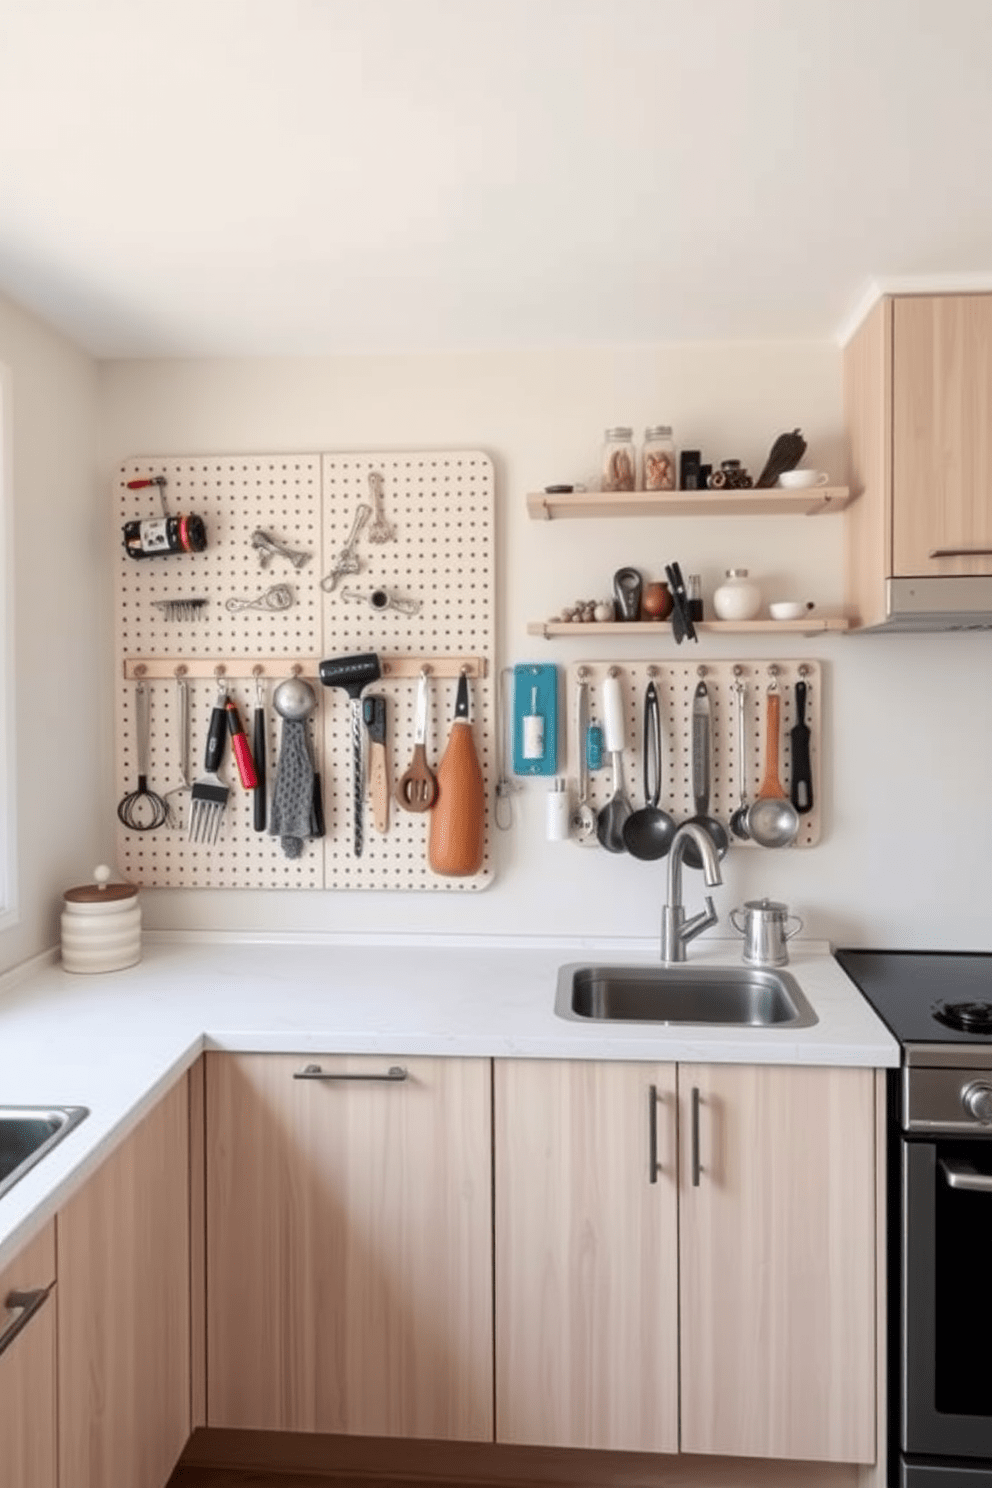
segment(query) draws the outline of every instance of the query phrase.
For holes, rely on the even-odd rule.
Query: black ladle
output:
[[[632,813],[623,825],[623,839],[629,853],[636,858],[650,861],[659,859],[668,853],[677,828],[675,820],[658,806],[661,790],[661,733],[659,700],[653,679],[647,685],[644,707],[643,764],[643,782],[645,806]]]
[[[711,709],[708,689],[705,682],[700,681],[695,690],[692,708],[692,781],[695,809],[695,814],[690,820],[710,837],[719,859],[724,858],[729,846],[729,836],[722,822],[709,814]],[[701,868],[703,864],[701,854],[693,841],[688,840],[684,854],[684,863],[691,868]]]

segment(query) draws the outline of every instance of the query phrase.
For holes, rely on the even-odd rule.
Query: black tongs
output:
[[[684,579],[678,562],[674,562],[665,568],[666,575],[673,598],[672,624],[673,634],[677,644],[681,644],[683,639],[697,641],[698,637],[691,617]]]

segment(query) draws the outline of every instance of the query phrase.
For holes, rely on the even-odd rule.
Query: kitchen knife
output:
[[[792,774],[790,796],[793,806],[798,813],[805,814],[813,809],[813,793],[810,751],[810,730],[805,721],[805,711],[807,696],[807,684],[800,679],[795,686],[797,722],[790,731]]]
[[[363,698],[363,716],[367,729],[370,743],[369,760],[369,788],[374,829],[380,833],[388,832],[389,808],[389,782],[386,738],[387,732],[387,700],[384,695],[370,694]]]

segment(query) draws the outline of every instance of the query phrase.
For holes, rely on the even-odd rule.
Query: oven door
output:
[[[992,1366],[990,1362],[992,1316],[992,1138],[969,1140],[905,1141],[903,1147],[901,1416],[900,1445],[903,1454],[982,1459],[992,1485]]]

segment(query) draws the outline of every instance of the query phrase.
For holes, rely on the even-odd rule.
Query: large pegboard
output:
[[[743,778],[749,802],[754,800],[763,780],[766,758],[768,689],[773,687],[780,696],[779,777],[787,793],[791,784],[789,731],[795,722],[795,685],[801,678],[807,685],[805,720],[809,727],[814,809],[802,815],[795,848],[815,847],[821,835],[820,774],[823,692],[821,664],[810,660],[743,660],[700,663],[626,660],[572,663],[567,672],[569,711],[567,731],[568,772],[574,782],[578,778],[579,744],[574,707],[578,680],[587,682],[590,721],[602,723],[601,690],[604,679],[613,672],[620,680],[625,709],[626,735],[622,764],[626,795],[635,808],[643,804],[643,711],[646,686],[653,679],[659,696],[662,736],[662,772],[660,806],[680,822],[693,817],[691,717],[694,692],[700,680],[707,684],[711,711],[710,758],[710,812],[726,825],[739,802],[741,783],[739,732],[735,686],[739,681],[745,689],[745,758]],[[612,795],[612,772],[606,755],[602,768],[589,774],[588,801],[598,811]],[[756,844],[731,837],[732,846],[756,850]]]
[[[119,522],[160,515],[158,491],[128,489],[131,479],[164,475],[168,510],[201,515],[209,538],[205,552],[135,560],[120,550],[116,609],[118,688],[115,725],[118,799],[136,784],[133,665],[152,661],[149,784],[163,796],[179,785],[177,674],[187,673],[192,775],[199,775],[211,709],[217,696],[216,667],[239,708],[248,736],[259,687],[267,705],[269,791],[274,782],[282,723],[271,707],[272,689],[296,665],[313,679],[314,659],[372,651],[403,658],[476,657],[472,687],[473,733],[487,783],[492,778],[494,602],[493,467],[488,455],[474,450],[307,455],[130,458],[117,473],[116,510]],[[141,833],[118,826],[119,865],[131,880],[146,887],[222,887],[420,889],[462,892],[483,888],[493,877],[488,820],[482,870],[468,880],[434,876],[425,860],[429,817],[404,811],[391,799],[388,834],[374,832],[366,798],[364,852],[353,854],[351,720],[346,693],[314,684],[319,701],[308,727],[323,790],[326,836],[308,842],[300,859],[286,859],[276,838],[253,831],[251,795],[241,788],[228,750],[221,776],[232,786],[218,842],[208,846],[187,841],[188,791],[169,795],[175,820],[161,830]],[[369,688],[387,696],[391,784],[406,769],[413,747],[416,676],[387,676]],[[359,503],[370,505],[372,475],[380,476],[383,507],[396,539],[373,543],[367,524],[356,543],[359,571],[322,587],[346,541]],[[427,757],[435,770],[453,717],[456,679],[432,677]],[[262,566],[250,536],[258,527],[313,558],[299,570],[278,555]],[[295,603],[287,610],[227,610],[228,599],[253,598],[275,583],[290,585]],[[421,605],[415,616],[346,597],[346,589],[366,596],[378,588]],[[195,616],[169,620],[155,601],[207,599]]]

